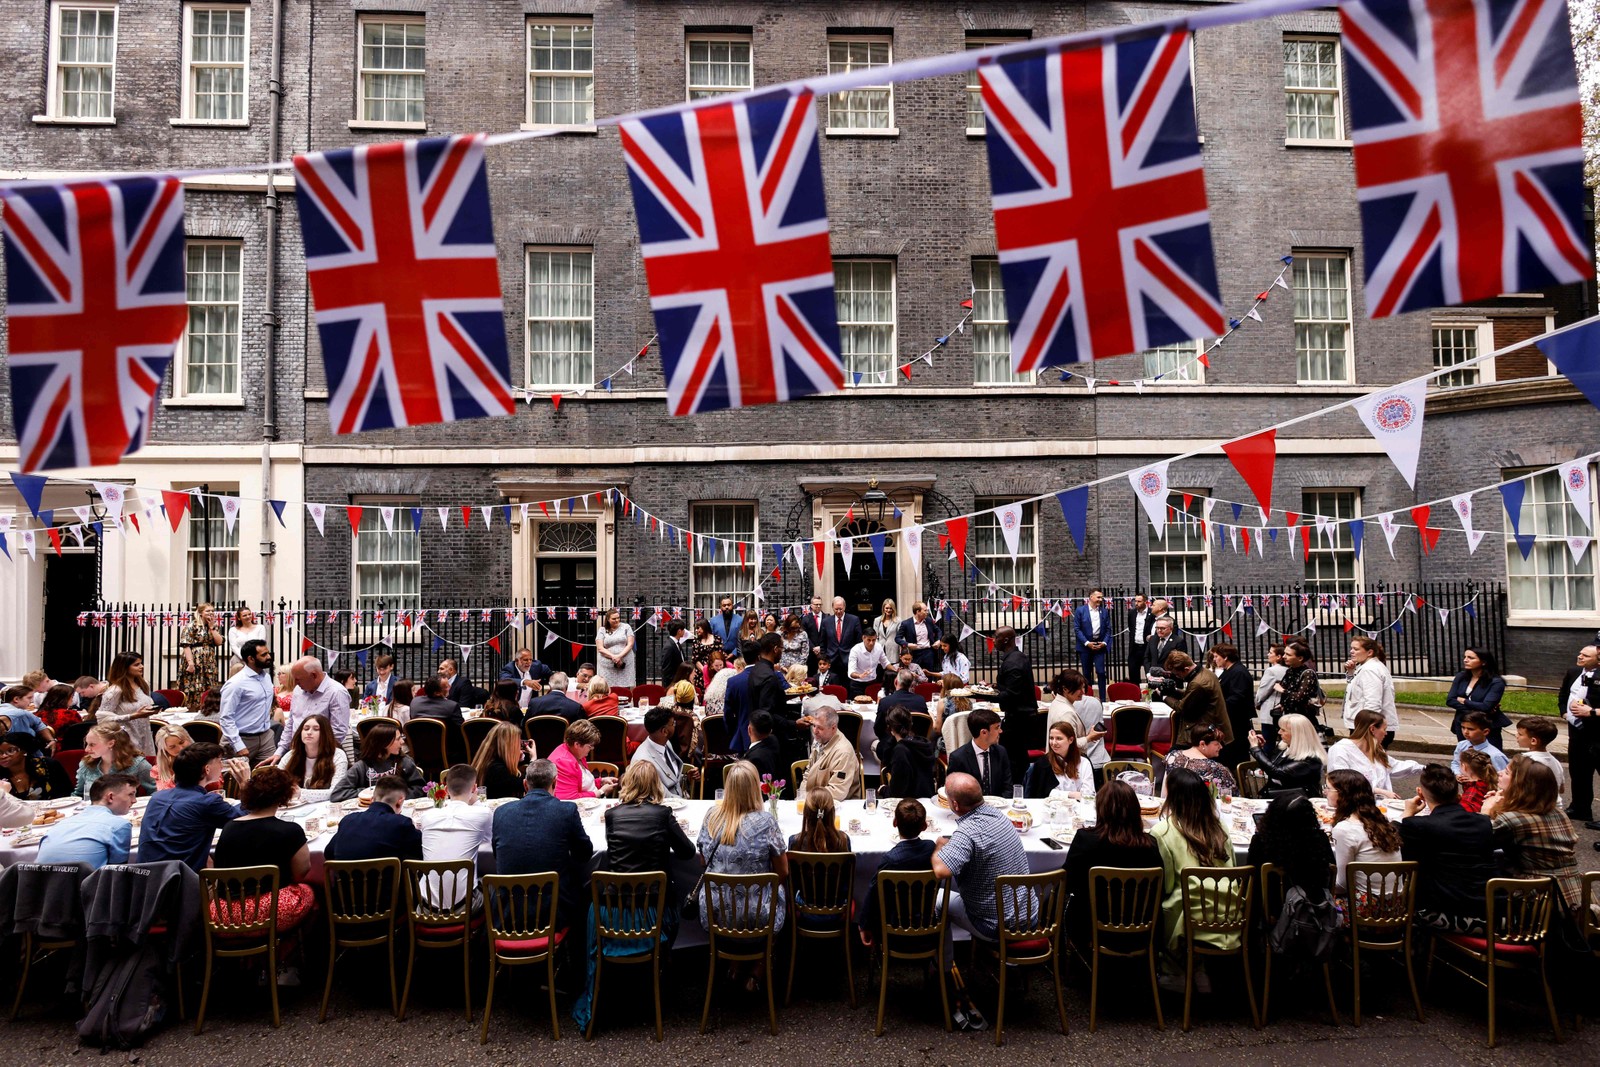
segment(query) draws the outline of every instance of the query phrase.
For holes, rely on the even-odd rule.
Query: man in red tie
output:
[[[859,617],[846,612],[844,598],[835,596],[832,603],[832,614],[823,620],[821,626],[822,646],[821,651],[833,665],[837,666],[845,663],[850,651],[862,640],[862,626]]]

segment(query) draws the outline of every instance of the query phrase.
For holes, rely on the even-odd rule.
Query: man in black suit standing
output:
[[[750,746],[742,757],[755,765],[759,775],[771,775],[773,781],[787,780],[790,776],[786,773],[789,768],[782,763],[782,751],[777,739],[772,736],[775,726],[772,716],[764,711],[758,711],[750,716],[747,728]]]
[[[862,642],[863,633],[859,618],[845,611],[845,598],[836,596],[832,603],[832,613],[821,620],[820,629],[821,653],[825,655],[837,671],[846,664],[850,651]]]
[[[902,621],[897,628],[895,639],[901,651],[910,650],[914,662],[932,677],[936,677],[941,671],[943,657],[939,645],[942,630],[931,616],[926,603],[919,601],[912,606],[912,617]]]
[[[670,687],[680,666],[688,660],[690,652],[687,647],[686,628],[684,621],[680,618],[674,618],[668,623],[667,630],[668,639],[664,644],[660,665],[662,684]]]
[[[821,628],[823,619],[822,606],[822,599],[820,595],[812,595],[808,611],[802,614],[802,626],[809,642],[808,665],[808,677],[817,675],[818,658],[821,647]]]
[[[1029,767],[1029,747],[1030,723],[1040,714],[1030,659],[1017,644],[1015,628],[1004,626],[994,633],[995,652],[1002,656],[996,684],[997,700],[1003,715],[1001,742],[1009,755],[1011,767]]]
[[[1146,647],[1144,659],[1149,677],[1153,683],[1165,677],[1164,665],[1168,655],[1174,651],[1180,651],[1193,658],[1194,650],[1187,635],[1178,629],[1172,615],[1162,615],[1155,618],[1152,634]]]
[[[1128,611],[1128,621],[1127,630],[1129,635],[1128,654],[1128,680],[1142,684],[1145,646],[1152,631],[1154,620],[1146,594],[1134,594],[1132,607]]]
[[[1568,724],[1569,744],[1568,753],[1571,802],[1566,814],[1575,821],[1582,821],[1589,829],[1600,829],[1600,824],[1592,820],[1593,778],[1600,765],[1600,648],[1590,643],[1578,651],[1575,665],[1566,673],[1558,694],[1558,709]]]
[[[788,716],[786,684],[774,667],[782,652],[782,637],[776,633],[767,633],[757,643],[758,650],[754,660],[746,672],[748,678],[746,702],[741,710],[741,721],[728,721],[727,726],[731,737],[741,737],[746,733],[750,719],[757,713],[764,711],[770,715],[783,736],[793,732],[783,728],[799,716]]]
[[[1238,649],[1234,644],[1222,643],[1212,647],[1208,653],[1223,695],[1233,740],[1224,747],[1221,758],[1227,768],[1249,759],[1249,733],[1254,712],[1254,682],[1248,670],[1242,666]]]
[[[1012,793],[1012,764],[1007,752],[1000,743],[1001,733],[1000,716],[988,708],[980,708],[969,713],[966,722],[972,733],[972,740],[951,753],[948,763],[948,774],[966,773],[977,779],[982,787],[984,795],[1010,798]]]

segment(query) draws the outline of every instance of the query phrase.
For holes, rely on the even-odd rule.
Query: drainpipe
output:
[[[262,363],[263,387],[261,469],[260,476],[264,498],[272,497],[272,475],[271,446],[278,436],[276,421],[275,371],[279,326],[277,308],[278,286],[276,273],[281,211],[276,171],[268,171],[265,195],[267,234],[265,257],[265,282],[263,323],[265,332],[264,357]],[[269,134],[267,163],[276,162],[280,157],[281,135],[283,57],[282,53],[284,0],[273,0],[272,8]],[[261,602],[269,605],[275,596],[272,581],[272,563],[275,550],[272,526],[277,517],[265,499],[262,504],[261,569]]]

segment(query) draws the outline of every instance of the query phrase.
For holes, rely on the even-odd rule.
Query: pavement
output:
[[[1398,705],[1397,710],[1400,721],[1396,742],[1418,752],[1433,754],[1448,754],[1453,752],[1457,741],[1450,728],[1454,716],[1452,711],[1446,708],[1422,705]],[[1322,720],[1341,736],[1345,735],[1342,718],[1343,701],[1329,698]],[[1563,721],[1557,737],[1548,750],[1565,761],[1567,749],[1567,732]],[[1515,728],[1503,731],[1504,750],[1509,757],[1518,754],[1523,750],[1516,744]]]

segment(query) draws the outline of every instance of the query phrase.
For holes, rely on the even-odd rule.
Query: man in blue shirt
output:
[[[203,784],[221,779],[223,754],[221,746],[207,742],[198,742],[185,747],[173,761],[174,788],[158,792],[149,802],[143,820],[137,857],[140,863],[181,861],[197,872],[207,866],[215,831],[240,815],[242,809],[231,804],[219,793],[208,792]]]
[[[735,611],[733,597],[723,596],[720,602],[720,613],[712,615],[708,623],[714,636],[721,639],[726,653],[731,657],[740,647],[740,633],[743,623],[743,614]]]
[[[137,796],[138,781],[129,774],[105,774],[91,785],[89,797],[91,806],[51,829],[40,844],[37,861],[44,864],[85,863],[93,870],[110,863],[126,863],[130,853],[132,826],[127,817]]]
[[[249,640],[242,645],[240,653],[244,668],[233,675],[222,687],[220,721],[227,754],[248,759],[252,766],[274,758],[276,743],[272,730],[272,718],[275,702],[272,652],[263,640]]]
[[[581,915],[581,903],[587,895],[588,865],[594,848],[575,804],[555,799],[551,792],[556,782],[556,765],[545,758],[532,761],[526,771],[527,795],[494,811],[492,834],[496,873],[505,874],[559,873],[558,928],[564,927]]]
[[[15,685],[5,689],[0,699],[4,701],[4,706],[0,706],[0,715],[10,720],[10,727],[2,732],[12,732],[27,733],[39,740],[41,749],[54,740],[54,734],[32,710],[32,691],[23,685]]]
[[[373,800],[366,809],[343,817],[335,834],[326,847],[325,859],[346,861],[394,858],[420,860],[424,857],[421,830],[400,810],[408,795],[405,778],[391,774],[379,777],[373,785]]]

